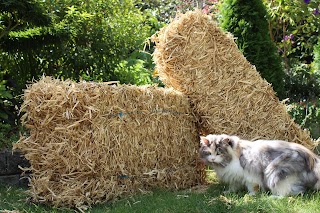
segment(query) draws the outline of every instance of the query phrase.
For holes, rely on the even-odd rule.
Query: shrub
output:
[[[6,148],[12,148],[12,143],[13,143],[17,142],[19,138],[19,134],[18,131],[19,131],[18,127],[15,127],[15,129],[12,125],[5,123],[0,123],[0,150]]]
[[[312,70],[310,64],[306,64],[297,62],[296,61],[288,71],[286,75],[285,84],[286,97],[287,97],[291,100],[289,101],[311,100],[315,99],[320,96],[320,73],[316,71]]]
[[[121,61],[115,70],[115,73],[118,77],[118,81],[119,79],[120,83],[140,85],[151,84],[153,83],[152,79],[152,75],[150,71],[153,66],[151,60],[151,55],[147,53],[137,51],[132,53],[128,59]]]
[[[295,121],[297,123],[301,125],[301,127],[308,129],[310,131],[311,135],[314,139],[316,139],[320,137],[320,100],[319,98],[312,101],[303,101],[292,103],[288,105],[288,111],[292,117]]]
[[[317,45],[314,48],[314,62],[313,60],[314,71],[320,73],[320,39],[319,37]]]
[[[285,70],[289,69],[296,60],[297,59],[303,63],[310,64],[313,59],[313,49],[318,40],[320,27],[319,23],[320,21],[320,16],[319,12],[320,8],[319,0],[294,0],[290,1],[278,0],[264,0],[265,4],[270,15],[269,26],[271,35],[279,50],[283,58]]]
[[[12,102],[10,101],[13,97],[11,93],[6,87],[6,82],[7,81],[4,80],[0,81],[0,123],[6,121],[8,121],[9,117],[7,113],[8,109],[8,107],[10,107],[12,106]]]

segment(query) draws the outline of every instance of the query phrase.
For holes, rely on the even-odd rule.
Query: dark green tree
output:
[[[32,27],[33,26],[44,26],[50,24],[51,20],[47,14],[44,7],[36,0],[0,0],[0,39],[8,35],[12,31],[17,31]]]
[[[284,92],[284,71],[281,64],[281,60],[274,43],[273,42],[270,37],[268,26],[267,15],[266,9],[261,0],[224,0],[221,6],[221,17],[220,21],[223,29],[233,34],[237,38],[236,42],[239,48],[250,63],[256,66],[257,71],[259,71],[262,77],[266,79],[270,83],[271,83],[279,98],[283,98]]]
[[[36,0],[0,0],[0,75],[0,130],[1,128],[0,135],[6,138],[10,138],[11,131],[17,122],[17,105],[19,105],[18,100],[13,96],[20,95],[14,92],[14,91],[17,86],[14,79],[6,68],[8,61],[3,59],[8,55],[4,48],[8,39],[10,33],[21,32],[25,35],[31,33],[30,29],[38,28],[40,27],[49,26],[51,22],[51,17],[47,13],[44,7]],[[20,45],[19,39],[13,41],[16,45]],[[10,43],[6,44],[11,49]],[[13,74],[17,70],[12,70]],[[19,76],[19,78],[23,78],[23,76]]]
[[[91,0],[83,1],[66,0],[54,1],[46,1],[34,0],[44,7],[52,21],[51,26],[41,27],[30,27],[25,30],[10,31],[5,38],[0,40],[0,48],[6,53],[1,56],[4,62],[3,67],[17,80],[20,87],[24,87],[25,83],[33,78],[37,79],[43,75],[49,75],[62,78],[69,78],[75,80],[82,78],[86,80],[96,80],[103,81],[118,80],[124,82],[115,71],[119,63],[128,58],[136,50],[143,47],[144,39],[150,36],[149,31],[149,27],[145,23],[145,19],[140,11],[135,6],[132,0],[114,1],[116,0],[101,1],[103,0],[95,1]],[[16,71],[11,72],[12,68]]]

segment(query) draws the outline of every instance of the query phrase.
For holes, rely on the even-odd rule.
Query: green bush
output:
[[[13,127],[12,125],[5,123],[0,123],[0,150],[6,148],[10,149],[12,148],[12,144],[18,141],[19,137],[19,131],[18,127]]]
[[[314,59],[313,64],[314,68],[314,72],[320,73],[320,39],[319,37],[317,45],[314,48]]]
[[[320,17],[319,13],[320,7],[319,0],[292,0],[288,1],[280,0],[264,0],[266,6],[270,17],[269,21],[270,33],[279,50],[284,62],[284,66],[287,71],[297,59],[302,63],[309,64],[313,61],[313,49],[318,40],[320,27]]]
[[[142,49],[144,40],[150,36],[150,26],[145,22],[149,22],[144,15],[139,9],[135,7],[133,0],[115,1],[116,0],[101,1],[92,0],[84,2],[80,1],[76,3],[71,0],[65,0],[60,3],[50,1],[46,1],[43,5],[49,12],[52,17],[52,24],[48,27],[31,27],[23,30],[11,31],[3,41],[0,47],[7,53],[0,59],[7,62],[2,66],[16,81],[21,91],[28,80],[37,79],[43,75],[49,75],[65,79],[68,78],[75,80],[82,78],[88,78],[99,81],[111,81],[118,80],[115,70],[119,63],[127,58],[131,53],[137,49]]]
[[[221,6],[220,13],[221,17],[220,20],[222,28],[232,33],[237,38],[236,42],[239,48],[250,63],[256,66],[262,77],[272,84],[274,89],[279,97],[283,99],[284,91],[284,72],[281,64],[281,60],[274,43],[273,42],[270,37],[268,26],[267,15],[266,9],[261,0],[224,0]]]
[[[310,131],[311,135],[314,139],[318,139],[320,136],[320,100],[319,98],[313,101],[302,101],[294,103],[289,104],[288,107],[288,111],[296,123],[300,124],[302,128],[308,129]]]
[[[285,82],[286,97],[290,99],[290,101],[294,101],[296,102],[302,100],[311,100],[315,99],[320,96],[320,72],[314,71],[312,69],[310,64],[306,64],[297,62],[296,61],[288,71],[286,75]]]
[[[152,63],[151,55],[145,52],[136,51],[132,53],[128,59],[121,61],[118,65],[115,70],[115,74],[118,76],[118,80],[123,84],[131,84],[140,85],[151,84],[153,83],[152,74],[150,71],[153,67],[154,66]]]
[[[18,134],[19,129],[18,120],[18,111],[16,110],[17,106],[14,104],[15,100],[11,92],[6,86],[6,82],[7,81],[4,80],[0,81],[0,149],[6,148],[10,148],[12,147],[12,143],[17,141],[19,137],[19,132]],[[1,75],[1,79],[3,79],[3,75]]]
[[[11,93],[6,87],[6,82],[7,81],[4,80],[0,81],[0,123],[8,120],[9,118],[7,111],[9,110],[7,109],[13,105],[11,101],[9,101],[13,99],[13,97]]]

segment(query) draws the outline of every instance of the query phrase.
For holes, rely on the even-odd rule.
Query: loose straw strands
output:
[[[82,210],[93,204],[147,190],[153,187],[163,187],[171,189],[179,189],[193,186],[203,180],[203,172],[198,165],[198,144],[199,138],[195,126],[195,122],[187,99],[180,93],[171,89],[166,89],[149,86],[140,87],[127,85],[111,86],[103,83],[60,81],[45,76],[43,79],[29,86],[25,92],[23,105],[21,109],[25,113],[23,117],[23,123],[30,131],[29,137],[22,137],[14,147],[23,151],[32,166],[28,169],[32,172],[30,184],[30,194],[34,201],[47,203],[57,206],[64,206],[77,208]]]
[[[154,56],[157,72],[161,80],[168,86],[180,91],[189,97],[191,105],[197,117],[201,134],[218,134],[222,133],[235,134],[247,139],[280,139],[292,141],[302,144],[311,149],[316,145],[307,132],[303,130],[294,122],[286,111],[286,106],[276,97],[270,84],[261,78],[255,67],[249,63],[239,50],[232,36],[223,32],[217,24],[199,10],[181,14],[167,26],[161,29],[159,33],[152,38],[156,45]]]

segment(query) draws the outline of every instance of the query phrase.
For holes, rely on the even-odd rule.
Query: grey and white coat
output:
[[[307,189],[320,190],[320,158],[310,150],[299,144],[278,140],[257,140],[252,142],[247,140],[243,140],[236,136],[223,135],[208,135],[205,137],[201,137],[199,154],[201,159],[215,170],[217,175],[220,180],[230,185],[228,192],[232,191],[236,191],[242,187],[246,187],[250,194],[254,194],[260,189],[263,191],[271,191],[272,195],[282,196],[299,194],[304,193]]]

